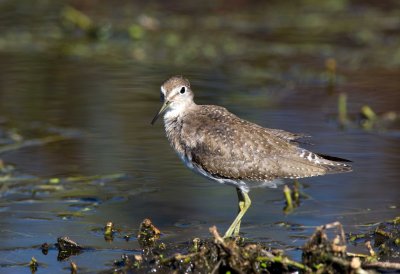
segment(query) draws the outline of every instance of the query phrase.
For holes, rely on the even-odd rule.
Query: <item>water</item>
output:
[[[150,218],[163,233],[162,240],[168,243],[184,242],[196,237],[209,237],[208,228],[215,224],[222,233],[230,224],[236,213],[236,192],[232,187],[216,184],[187,171],[167,143],[160,120],[154,127],[149,124],[159,107],[159,85],[171,75],[182,74],[191,79],[197,102],[222,105],[241,117],[267,127],[312,134],[310,150],[353,160],[354,172],[301,180],[310,199],[303,200],[301,206],[288,216],[283,213],[284,202],[281,189],[253,189],[250,193],[253,203],[243,221],[242,232],[251,239],[264,241],[273,247],[288,248],[301,246],[316,226],[337,220],[345,225],[346,232],[362,230],[363,225],[389,219],[399,215],[399,164],[400,157],[399,128],[393,127],[387,130],[367,132],[355,126],[342,131],[334,120],[339,92],[347,92],[351,114],[356,114],[362,105],[369,104],[379,113],[400,110],[399,67],[390,63],[382,69],[381,60],[361,68],[355,65],[341,68],[338,74],[339,84],[332,93],[327,91],[323,63],[327,46],[312,39],[312,34],[299,39],[297,35],[304,32],[293,27],[280,37],[272,36],[267,43],[271,50],[260,51],[264,36],[258,32],[264,28],[260,20],[246,19],[251,9],[227,12],[240,17],[238,22],[248,22],[250,37],[239,35],[242,30],[229,26],[232,37],[254,46],[236,56],[210,62],[188,62],[182,64],[151,59],[147,62],[128,58],[116,61],[95,57],[80,57],[43,52],[0,52],[0,116],[7,121],[5,125],[23,129],[57,127],[72,129],[79,133],[76,138],[42,146],[30,147],[1,154],[1,160],[14,165],[20,174],[42,178],[123,174],[118,181],[64,182],[54,191],[31,191],[44,183],[3,183],[0,206],[0,273],[22,273],[33,255],[39,261],[41,273],[69,273],[69,260],[57,262],[57,252],[52,248],[46,256],[39,251],[42,243],[55,243],[58,236],[67,235],[90,250],[71,258],[82,272],[100,271],[112,267],[112,262],[123,254],[138,252],[139,247],[134,239],[128,242],[122,239],[122,234],[135,233],[143,218]],[[354,49],[343,46],[340,35],[322,37],[332,42],[331,49],[337,50],[337,60],[348,60]],[[105,242],[101,230],[107,221],[113,221],[121,231],[113,242]],[[270,26],[271,33],[281,31],[279,26]],[[300,253],[294,250],[288,253],[297,259]],[[304,50],[304,42],[317,51]],[[225,36],[224,27],[215,30]]]

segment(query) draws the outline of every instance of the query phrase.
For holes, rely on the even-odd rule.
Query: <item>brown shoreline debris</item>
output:
[[[83,249],[83,247],[68,237],[66,236],[62,236],[57,239],[57,243],[55,244],[58,249],[58,254],[57,259],[60,261],[64,260],[68,258],[72,255],[76,255],[80,253]]]
[[[360,266],[355,262],[352,263],[347,260],[346,248],[346,240],[342,225],[338,222],[332,223],[317,227],[310,239],[303,248],[302,259],[303,263],[309,266],[318,266],[318,270],[322,273],[349,273],[353,270],[351,266]],[[336,235],[333,241],[329,241],[326,230],[336,229]]]
[[[57,239],[57,243],[56,245],[59,251],[77,251],[82,249],[82,247],[77,243],[71,239],[67,236],[62,236]]]
[[[137,273],[159,272],[164,273],[291,273],[295,272],[306,273],[346,273],[350,274],[359,273],[369,274],[384,270],[393,271],[400,271],[400,263],[384,262],[371,261],[371,256],[367,254],[352,254],[347,252],[346,237],[342,225],[338,222],[332,223],[317,227],[315,231],[303,248],[302,262],[297,262],[284,255],[283,250],[272,250],[259,243],[249,242],[240,238],[232,238],[224,239],[219,233],[215,225],[209,229],[213,238],[207,239],[195,238],[191,241],[177,245],[169,244],[168,248],[154,243],[159,234],[159,230],[155,228],[149,219],[145,219],[141,224],[138,239],[139,243],[144,240],[148,245],[144,247],[140,254],[124,255],[121,260],[115,263],[116,268],[113,273]]]
[[[155,242],[159,237],[161,233],[159,229],[153,225],[152,221],[150,219],[146,218],[147,219],[144,219],[140,225],[139,232],[137,237],[140,245],[144,248],[153,246]]]
[[[268,251],[261,244],[251,243],[244,244],[241,239],[225,239],[221,237],[215,226],[210,228],[210,232],[213,236],[213,240],[199,240],[193,241],[193,245],[197,247],[196,249],[193,247],[188,250],[196,250],[187,254],[181,254],[179,253],[165,259],[161,259],[159,264],[171,271],[183,271],[191,273],[282,273],[291,272],[297,270],[308,272],[312,271],[308,267],[300,263],[293,261],[282,255],[282,251]]]

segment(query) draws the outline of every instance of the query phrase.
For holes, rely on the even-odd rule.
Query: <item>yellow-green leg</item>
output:
[[[244,206],[244,198],[242,192],[240,188],[236,188],[238,199],[238,214],[243,210]],[[240,219],[236,226],[233,233],[234,237],[239,236],[240,227],[241,223],[241,221]]]
[[[224,238],[226,238],[231,237],[233,233],[235,235],[233,236],[238,236],[240,228],[241,220],[244,215],[250,206],[251,205],[251,201],[248,194],[240,189],[238,188],[237,187],[237,191],[239,203],[239,211],[237,216],[231,225],[226,232],[224,236]]]

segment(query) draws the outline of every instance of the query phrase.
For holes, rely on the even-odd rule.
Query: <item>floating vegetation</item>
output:
[[[111,221],[107,222],[105,227],[104,230],[104,236],[105,240],[109,242],[113,241],[114,234],[115,232],[114,225]]]
[[[286,207],[285,205],[284,211],[285,213],[289,213],[289,212],[293,211],[294,207],[292,199],[292,192],[290,188],[286,185],[285,185],[283,189],[283,192],[285,197],[286,203]]]
[[[359,114],[352,117],[350,117],[348,113],[347,98],[347,93],[340,93],[338,97],[338,122],[341,128],[345,128],[358,126],[367,131],[374,130],[385,130],[396,127],[398,128],[400,125],[400,114],[396,112],[392,111],[388,111],[383,113],[379,115],[375,113],[371,107],[367,105],[362,106],[359,112]]]
[[[69,137],[56,135],[57,136],[48,136],[41,138],[22,141],[12,144],[7,145],[0,147],[0,154],[14,150],[16,150],[27,147],[45,145],[50,143],[62,141],[68,139],[69,139]]]
[[[150,219],[145,219],[141,224],[139,230],[139,232],[137,238],[141,246],[147,248],[154,246],[155,243],[157,239],[159,239],[161,233],[159,229],[153,225],[153,224]]]
[[[49,244],[47,243],[43,243],[41,246],[41,250],[43,255],[47,255],[49,250]]]
[[[92,29],[94,28],[94,24],[92,20],[87,15],[73,7],[68,5],[63,8],[61,12],[61,16],[66,24],[70,24],[77,27],[78,28],[88,32]]]
[[[84,217],[85,215],[84,213],[80,211],[77,211],[73,212],[70,211],[66,212],[59,212],[58,211],[57,216],[63,219],[80,218]]]
[[[379,115],[374,112],[370,106],[366,105],[361,108],[360,113],[360,123],[361,127],[365,130],[386,130],[391,128],[400,126],[400,117],[399,113],[392,111],[385,112]]]
[[[77,29],[81,30],[86,36],[86,37],[90,38],[94,40],[103,41],[107,39],[110,35],[111,29],[111,24],[102,24],[95,22],[87,15],[83,12],[69,5],[67,5],[62,9],[60,19],[65,30],[66,34],[72,33]]]
[[[5,196],[15,194],[24,194],[28,196],[50,193],[57,194],[62,197],[72,197],[79,198],[83,195],[86,196],[90,193],[82,193],[81,189],[77,192],[76,187],[70,184],[80,185],[78,184],[86,185],[87,187],[99,185],[98,186],[105,184],[124,180],[129,177],[125,174],[109,174],[103,175],[81,176],[61,178],[49,178],[51,179],[35,177],[29,175],[8,173],[4,175],[0,175],[0,182],[4,187],[0,189],[0,196]],[[95,201],[82,201],[86,204],[77,211],[59,212],[57,216],[64,217],[82,217],[85,212],[98,205],[98,201],[94,200]]]
[[[340,93],[338,99],[338,118],[339,124],[341,127],[345,127],[347,126],[349,122],[347,110],[347,94],[345,93]]]
[[[326,73],[327,77],[327,87],[329,91],[333,91],[337,81],[337,64],[335,59],[333,58],[329,58],[325,60]]]
[[[57,245],[56,245],[59,251],[64,251],[68,252],[79,251],[83,248],[82,247],[74,241],[68,237],[66,236],[62,237],[59,237],[57,240]]]
[[[58,249],[58,254],[57,259],[60,261],[64,260],[68,258],[72,255],[78,255],[83,249],[83,247],[68,237],[66,236],[62,236],[64,237],[59,237],[56,244],[55,244]]]
[[[286,185],[283,187],[283,191],[285,199],[285,206],[283,210],[285,214],[288,214],[292,212],[295,208],[299,206],[302,198],[309,198],[309,196],[303,192],[301,190],[301,185],[299,181],[294,179],[293,190],[289,187]]]
[[[39,127],[31,126],[34,128],[30,129],[28,128],[23,130],[24,134],[15,128],[0,128],[0,154],[21,149],[28,147],[39,146],[43,146],[48,144],[62,141],[81,137],[81,133],[75,130],[63,128],[49,127]],[[33,134],[38,135],[45,135],[40,137],[30,138],[25,136],[25,134],[28,136]]]
[[[181,3],[181,7],[176,11],[165,12],[165,6],[159,3],[140,10],[135,2],[127,2],[117,6],[107,3],[100,5],[79,5],[70,1],[42,1],[31,7],[32,12],[28,12],[30,4],[25,3],[23,17],[20,13],[19,2],[13,2],[3,6],[4,13],[11,13],[17,18],[13,26],[6,20],[0,43],[0,50],[4,52],[23,51],[55,52],[59,54],[77,56],[84,58],[98,57],[106,61],[110,55],[124,61],[128,57],[141,62],[159,61],[164,58],[176,64],[186,64],[192,62],[212,62],[218,64],[243,56],[244,59],[252,58],[263,61],[266,56],[286,58],[295,55],[309,56],[317,54],[325,57],[337,52],[345,52],[327,60],[326,65],[329,73],[334,72],[333,60],[348,66],[359,67],[366,63],[390,67],[400,65],[398,50],[399,39],[396,35],[398,13],[395,3],[393,9],[381,9],[371,5],[357,5],[364,10],[362,15],[353,13],[355,3],[341,2],[340,7],[333,8],[323,3],[303,0],[298,3],[304,8],[300,14],[295,5],[278,4],[234,5],[227,12],[221,13],[211,12],[225,7],[219,3],[196,7],[196,16],[188,16],[194,5]],[[31,27],[17,23],[24,22],[21,17],[31,21]],[[335,83],[335,77],[329,77],[329,83]],[[336,20],[339,12],[341,20]]]
[[[29,264],[29,266],[31,270],[31,273],[35,273],[38,269],[39,264],[38,263],[37,261],[33,256]]]
[[[370,261],[384,260],[395,259],[400,259],[400,217],[395,218],[395,219],[378,224],[375,228],[366,233],[354,234],[353,233],[349,234],[349,241],[354,244],[363,243],[361,242],[369,243],[369,247],[370,253]],[[375,252],[373,251],[372,246],[378,251]]]

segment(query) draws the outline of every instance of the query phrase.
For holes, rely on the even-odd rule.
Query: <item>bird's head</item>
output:
[[[164,103],[160,109],[153,119],[151,124],[154,124],[158,117],[164,113],[170,111],[174,111],[180,113],[185,110],[185,108],[192,104],[194,95],[190,87],[190,82],[186,79],[181,76],[173,76],[162,84],[161,89],[161,101]]]

